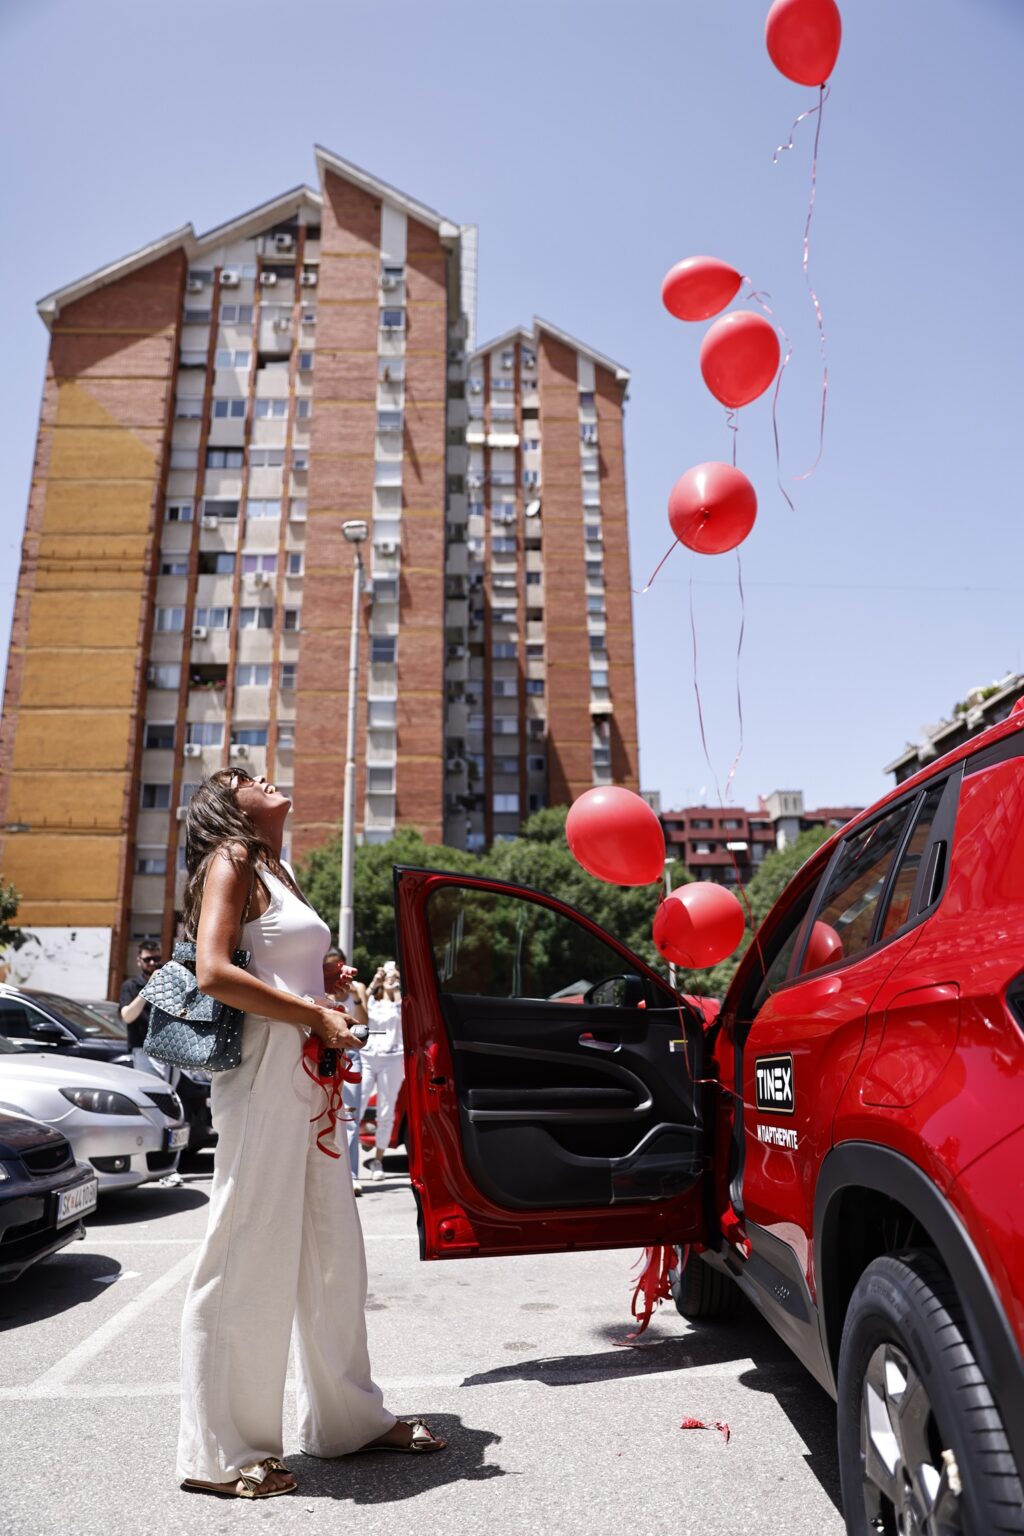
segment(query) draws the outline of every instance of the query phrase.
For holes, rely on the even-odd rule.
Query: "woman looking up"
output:
[[[186,823],[185,929],[196,941],[196,974],[201,990],[244,1013],[241,1064],[213,1075],[211,1104],[217,1139],[207,1232],[186,1298],[182,1328],[182,1401],[177,1470],[183,1487],[224,1497],[263,1498],[294,1492],[297,1482],[283,1463],[283,1400],[294,1321],[300,1445],[308,1454],[331,1458],[362,1449],[407,1451],[443,1449],[444,1443],[421,1424],[395,1420],[370,1376],[365,1323],[366,1265],[350,1178],[342,1160],[324,1155],[315,1140],[320,1088],[303,1069],[303,1046],[310,1033],[333,1050],[359,1049],[346,1018],[323,993],[323,960],[331,937],[281,858],[283,827],[291,804],[273,785],[237,770],[221,770],[202,783],[189,804]],[[248,970],[235,965],[233,955],[239,946],[251,952]]]

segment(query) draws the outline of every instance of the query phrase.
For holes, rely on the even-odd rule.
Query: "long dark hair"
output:
[[[194,940],[197,931],[205,883],[211,860],[221,851],[241,868],[253,875],[260,863],[264,863],[282,879],[288,879],[272,849],[260,836],[252,820],[237,804],[235,793],[238,784],[252,779],[244,770],[223,769],[215,772],[201,783],[188,803],[185,826],[185,849],[188,878],[183,901],[183,919],[186,935]]]

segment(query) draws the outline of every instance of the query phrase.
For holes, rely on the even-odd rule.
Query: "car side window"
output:
[[[0,1035],[10,1039],[24,1040],[33,1038],[32,1024],[40,1021],[41,1015],[18,1000],[0,998]]]
[[[436,889],[427,900],[427,918],[439,989],[444,994],[533,999],[577,1005],[593,985],[635,970],[628,957],[610,947],[571,916],[517,893],[485,890],[447,884]],[[647,1001],[670,1007],[675,1001],[670,991]]]
[[[757,989],[751,1009],[751,1017],[755,1016],[771,995],[786,981],[795,950],[800,937],[810,904],[817,887],[812,883],[787,915],[784,924],[775,934],[768,952],[763,955],[766,969]]]
[[[894,879],[881,933],[883,940],[897,932],[909,919],[921,861],[946,787],[946,780],[929,787],[922,801],[916,817],[912,833],[903,853]]]
[[[827,964],[864,952],[870,945],[879,901],[883,893],[896,851],[900,847],[914,801],[908,800],[845,839],[823,893],[814,928],[824,934],[831,930]]]

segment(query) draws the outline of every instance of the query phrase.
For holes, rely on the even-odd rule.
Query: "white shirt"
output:
[[[401,1018],[401,1002],[383,997],[378,999],[368,996],[366,1005],[370,1032],[362,1053],[375,1056],[399,1054],[404,1051]]]

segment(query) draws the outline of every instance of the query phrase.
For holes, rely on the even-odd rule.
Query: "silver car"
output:
[[[0,1037],[0,1108],[40,1121],[60,1131],[71,1143],[77,1162],[91,1166],[97,1174],[100,1191],[137,1186],[175,1172],[182,1149],[188,1144],[188,1128],[179,1098],[163,1079],[126,1067],[51,1053],[27,1052]]]

